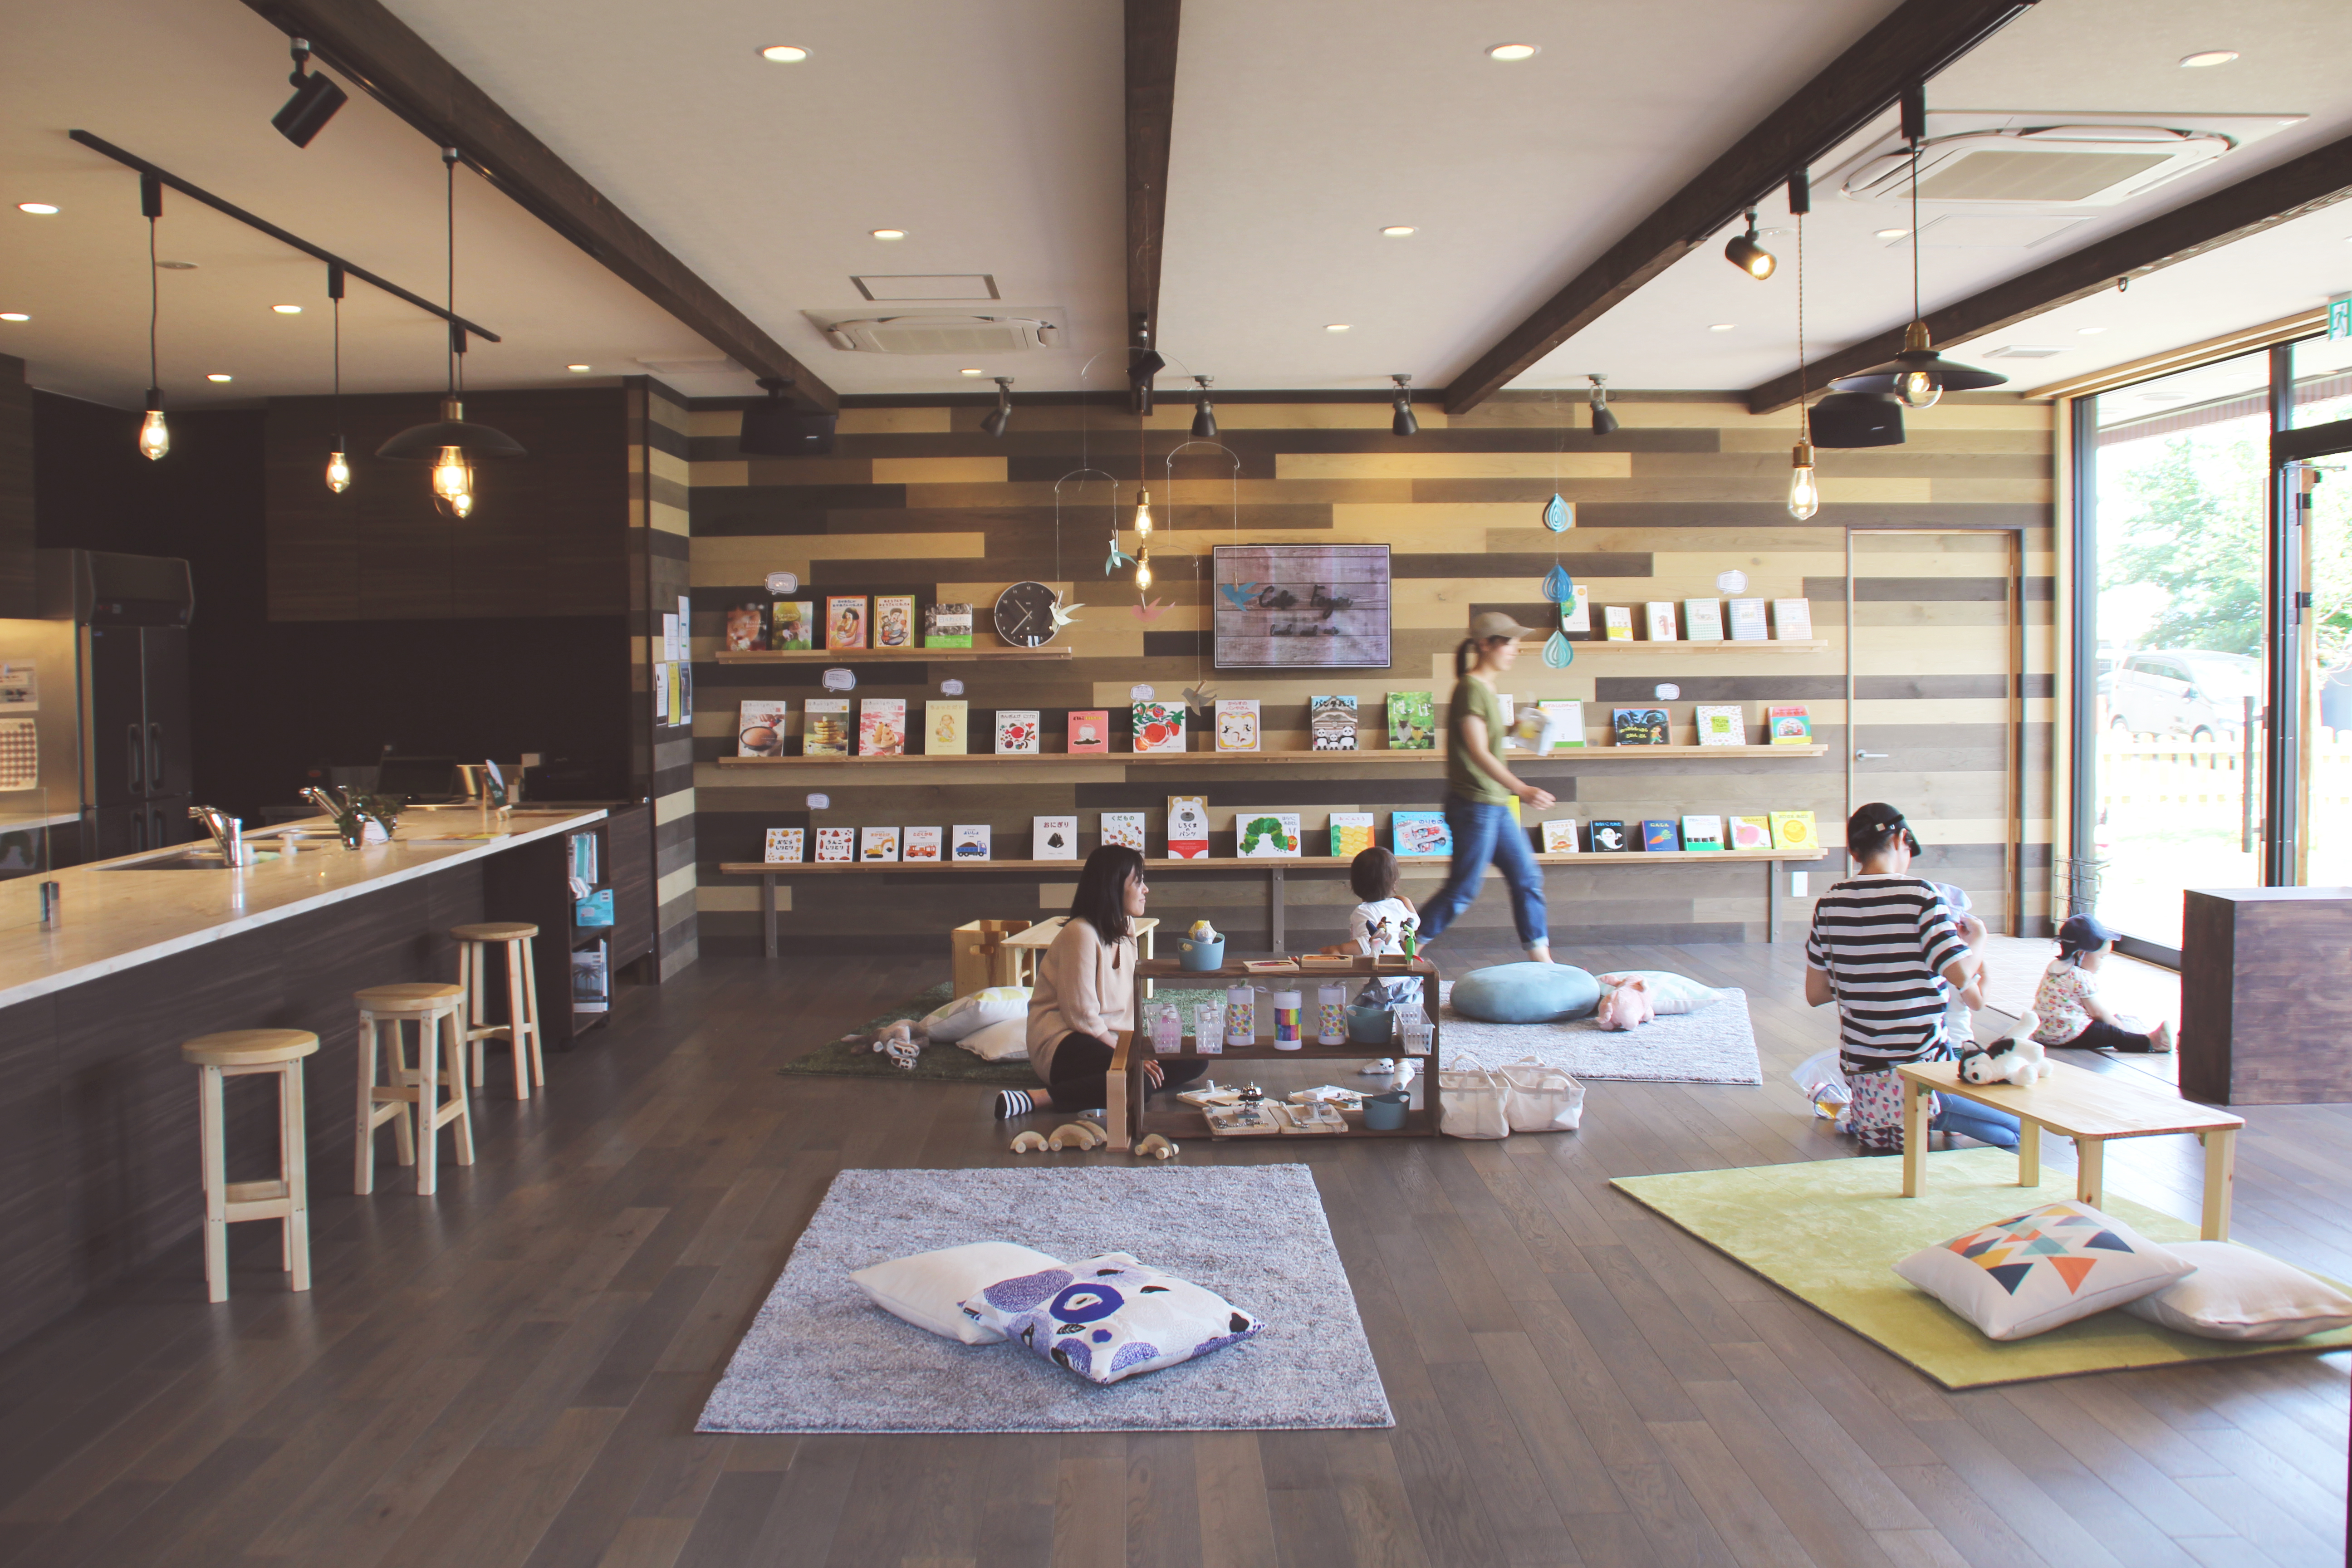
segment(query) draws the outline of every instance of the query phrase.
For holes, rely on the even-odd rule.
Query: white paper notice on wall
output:
[[[800,585],[796,574],[790,572],[779,571],[767,574],[764,580],[765,588],[773,595],[783,596],[797,593]]]
[[[662,660],[674,662],[678,657],[679,628],[677,617],[674,615],[665,613],[663,616],[662,633],[663,644]]]
[[[943,696],[951,698],[963,695],[965,689],[964,683],[959,679],[950,679],[941,681],[940,688]]]
[[[853,670],[837,667],[825,669],[822,677],[822,684],[824,689],[835,691],[847,691],[856,689],[856,679]]]
[[[829,810],[830,805],[829,795],[822,793],[811,793],[806,797],[806,809],[813,811]]]
[[[1675,700],[1681,696],[1679,686],[1674,683],[1661,683],[1654,688],[1654,696],[1657,700]]]
[[[1719,574],[1716,581],[1718,591],[1727,595],[1739,595],[1746,590],[1748,581],[1745,573],[1737,569],[1729,569]]]
[[[28,714],[38,710],[37,660],[18,659],[0,663],[0,713]]]
[[[1130,688],[1130,701],[1150,701],[1155,697],[1154,688],[1148,684],[1137,684]]]

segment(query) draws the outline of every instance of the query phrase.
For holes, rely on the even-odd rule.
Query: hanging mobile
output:
[[[1545,597],[1564,614],[1565,607],[1574,597],[1574,582],[1558,560],[1543,580],[1542,588]],[[1565,668],[1573,662],[1573,648],[1561,627],[1556,625],[1542,651],[1543,661],[1550,668]]]
[[[1543,521],[1548,529],[1555,532],[1564,531],[1572,525],[1573,509],[1557,491],[1546,505],[1543,514]]]

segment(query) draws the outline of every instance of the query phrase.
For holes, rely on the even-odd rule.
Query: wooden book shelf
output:
[[[1075,657],[1071,647],[1048,645],[1032,648],[1006,647],[930,648],[883,648],[740,651],[724,650],[715,653],[715,661],[723,665],[795,664],[847,665],[894,662],[956,662],[1066,661]]]
[[[773,768],[841,766],[1100,764],[1195,766],[1240,765],[1273,763],[1325,764],[1444,763],[1444,750],[1379,750],[1351,752],[1267,751],[1254,752],[1134,752],[1003,754],[985,752],[857,756],[721,757],[715,760],[720,767]],[[1829,750],[1825,744],[1706,746],[1692,744],[1576,747],[1539,757],[1518,752],[1508,753],[1513,766],[1586,761],[1633,762],[1696,758],[1727,761],[1766,760],[1783,761],[1824,756]]]

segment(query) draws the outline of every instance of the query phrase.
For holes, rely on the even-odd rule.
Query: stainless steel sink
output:
[[[142,871],[173,869],[205,869],[216,871],[229,868],[218,849],[202,849],[100,868],[110,871]],[[275,851],[253,850],[253,864],[260,864],[277,860],[281,857]]]

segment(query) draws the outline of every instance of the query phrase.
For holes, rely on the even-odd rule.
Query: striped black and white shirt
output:
[[[1910,876],[1863,875],[1836,884],[1817,902],[1806,949],[1809,964],[1829,975],[1840,1012],[1843,1066],[1850,1074],[1875,1071],[1942,1056],[1949,986],[1939,972],[1969,952],[1943,901],[1930,884]]]

